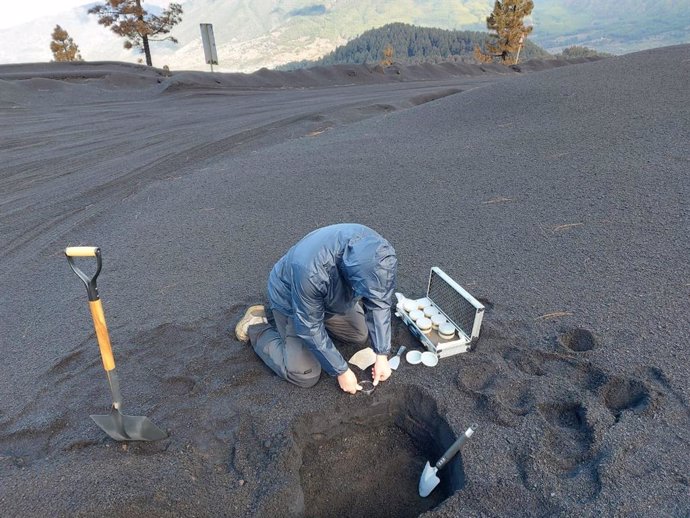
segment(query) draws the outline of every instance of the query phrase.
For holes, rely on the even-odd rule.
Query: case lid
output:
[[[451,323],[467,337],[473,339],[478,336],[484,309],[484,306],[446,274],[439,267],[432,267],[430,274],[427,296],[434,304],[448,319]],[[477,323],[476,317],[480,317]]]

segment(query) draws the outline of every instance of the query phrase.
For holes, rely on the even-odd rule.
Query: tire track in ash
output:
[[[83,141],[80,145],[63,143],[63,139],[50,138],[54,148],[52,157],[18,163],[4,171],[0,182],[15,189],[0,201],[4,207],[0,221],[9,237],[0,256],[9,265],[13,265],[15,258],[29,247],[39,250],[50,245],[71,229],[90,220],[121,200],[137,192],[152,182],[174,174],[184,174],[203,163],[228,153],[237,153],[255,146],[274,143],[305,136],[315,136],[339,124],[347,124],[389,113],[403,106],[407,108],[457,93],[458,89],[431,90],[404,100],[400,105],[376,102],[376,95],[363,96],[351,102],[327,106],[329,99],[319,100],[324,109],[289,116],[191,146],[169,154],[170,138],[182,143],[184,137],[176,128],[152,133],[146,122],[124,129],[111,122],[127,120],[127,114],[113,113],[104,131],[94,135],[89,132],[62,124],[57,128],[52,127],[41,133],[48,139],[53,133]],[[122,157],[145,152],[148,147],[155,158],[149,163],[91,187],[82,188],[82,183],[92,182],[90,173],[85,171],[82,164],[101,162],[106,170],[117,171]],[[35,182],[52,184],[63,191],[63,195],[39,196],[30,188]],[[223,123],[194,122],[203,137],[221,129]],[[272,116],[287,103],[282,102],[273,111],[264,106],[247,113]],[[76,148],[78,153],[66,154]],[[138,145],[132,150],[132,142]],[[30,173],[26,169],[37,170]]]
[[[22,219],[26,219],[25,211],[29,210],[41,216],[33,218],[35,222],[23,228],[21,233],[7,242],[0,253],[0,257],[9,264],[29,246],[35,249],[40,249],[51,244],[70,229],[89,220],[109,208],[112,204],[133,194],[155,180],[164,178],[172,173],[181,174],[204,161],[211,160],[226,153],[237,152],[250,147],[270,135],[272,141],[279,135],[288,138],[304,135],[297,129],[322,122],[321,116],[311,113],[292,116],[195,146],[155,159],[145,166],[136,168],[118,177],[61,200],[46,204],[39,201],[24,209],[20,215]],[[190,165],[181,168],[180,163]],[[3,219],[8,218],[5,212]]]

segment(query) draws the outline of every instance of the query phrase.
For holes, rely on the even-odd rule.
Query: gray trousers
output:
[[[265,324],[250,326],[248,330],[250,341],[257,355],[280,377],[300,387],[307,388],[314,386],[319,380],[321,372],[321,367],[320,363],[301,338],[296,335],[292,319],[277,311],[273,311],[272,314],[275,325]],[[362,306],[359,302],[349,313],[329,316],[325,321],[325,326],[330,336],[349,344],[364,345],[369,337]]]

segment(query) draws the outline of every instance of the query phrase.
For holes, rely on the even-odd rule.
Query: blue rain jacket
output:
[[[317,357],[323,369],[331,375],[338,375],[348,371],[347,363],[335,347],[326,330],[324,322],[329,315],[346,313],[361,299],[365,309],[365,318],[373,349],[378,354],[388,354],[391,346],[391,306],[396,283],[397,259],[393,247],[380,235],[368,227],[358,224],[337,224],[315,230],[298,242],[276,263],[269,276],[268,289],[271,310],[276,310],[293,319],[295,331]]]

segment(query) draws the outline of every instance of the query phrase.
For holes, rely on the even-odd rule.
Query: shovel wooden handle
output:
[[[103,309],[101,300],[99,299],[93,301],[89,301],[89,304],[93,320],[99,346],[101,356],[103,363],[104,369],[109,372],[115,369],[115,363],[108,332]]]
[[[72,247],[67,247],[65,250],[65,255],[68,257],[95,257],[98,247],[86,246],[76,246]]]
[[[89,305],[96,333],[104,369],[109,373],[115,369],[115,364],[108,332],[102,305],[98,292],[96,280],[101,270],[102,262],[100,248],[95,246],[78,246],[74,247],[67,247],[65,251],[69,264],[72,269],[83,282],[86,287],[89,300]],[[75,263],[74,257],[95,257],[97,266],[95,272],[90,276],[83,272]]]

